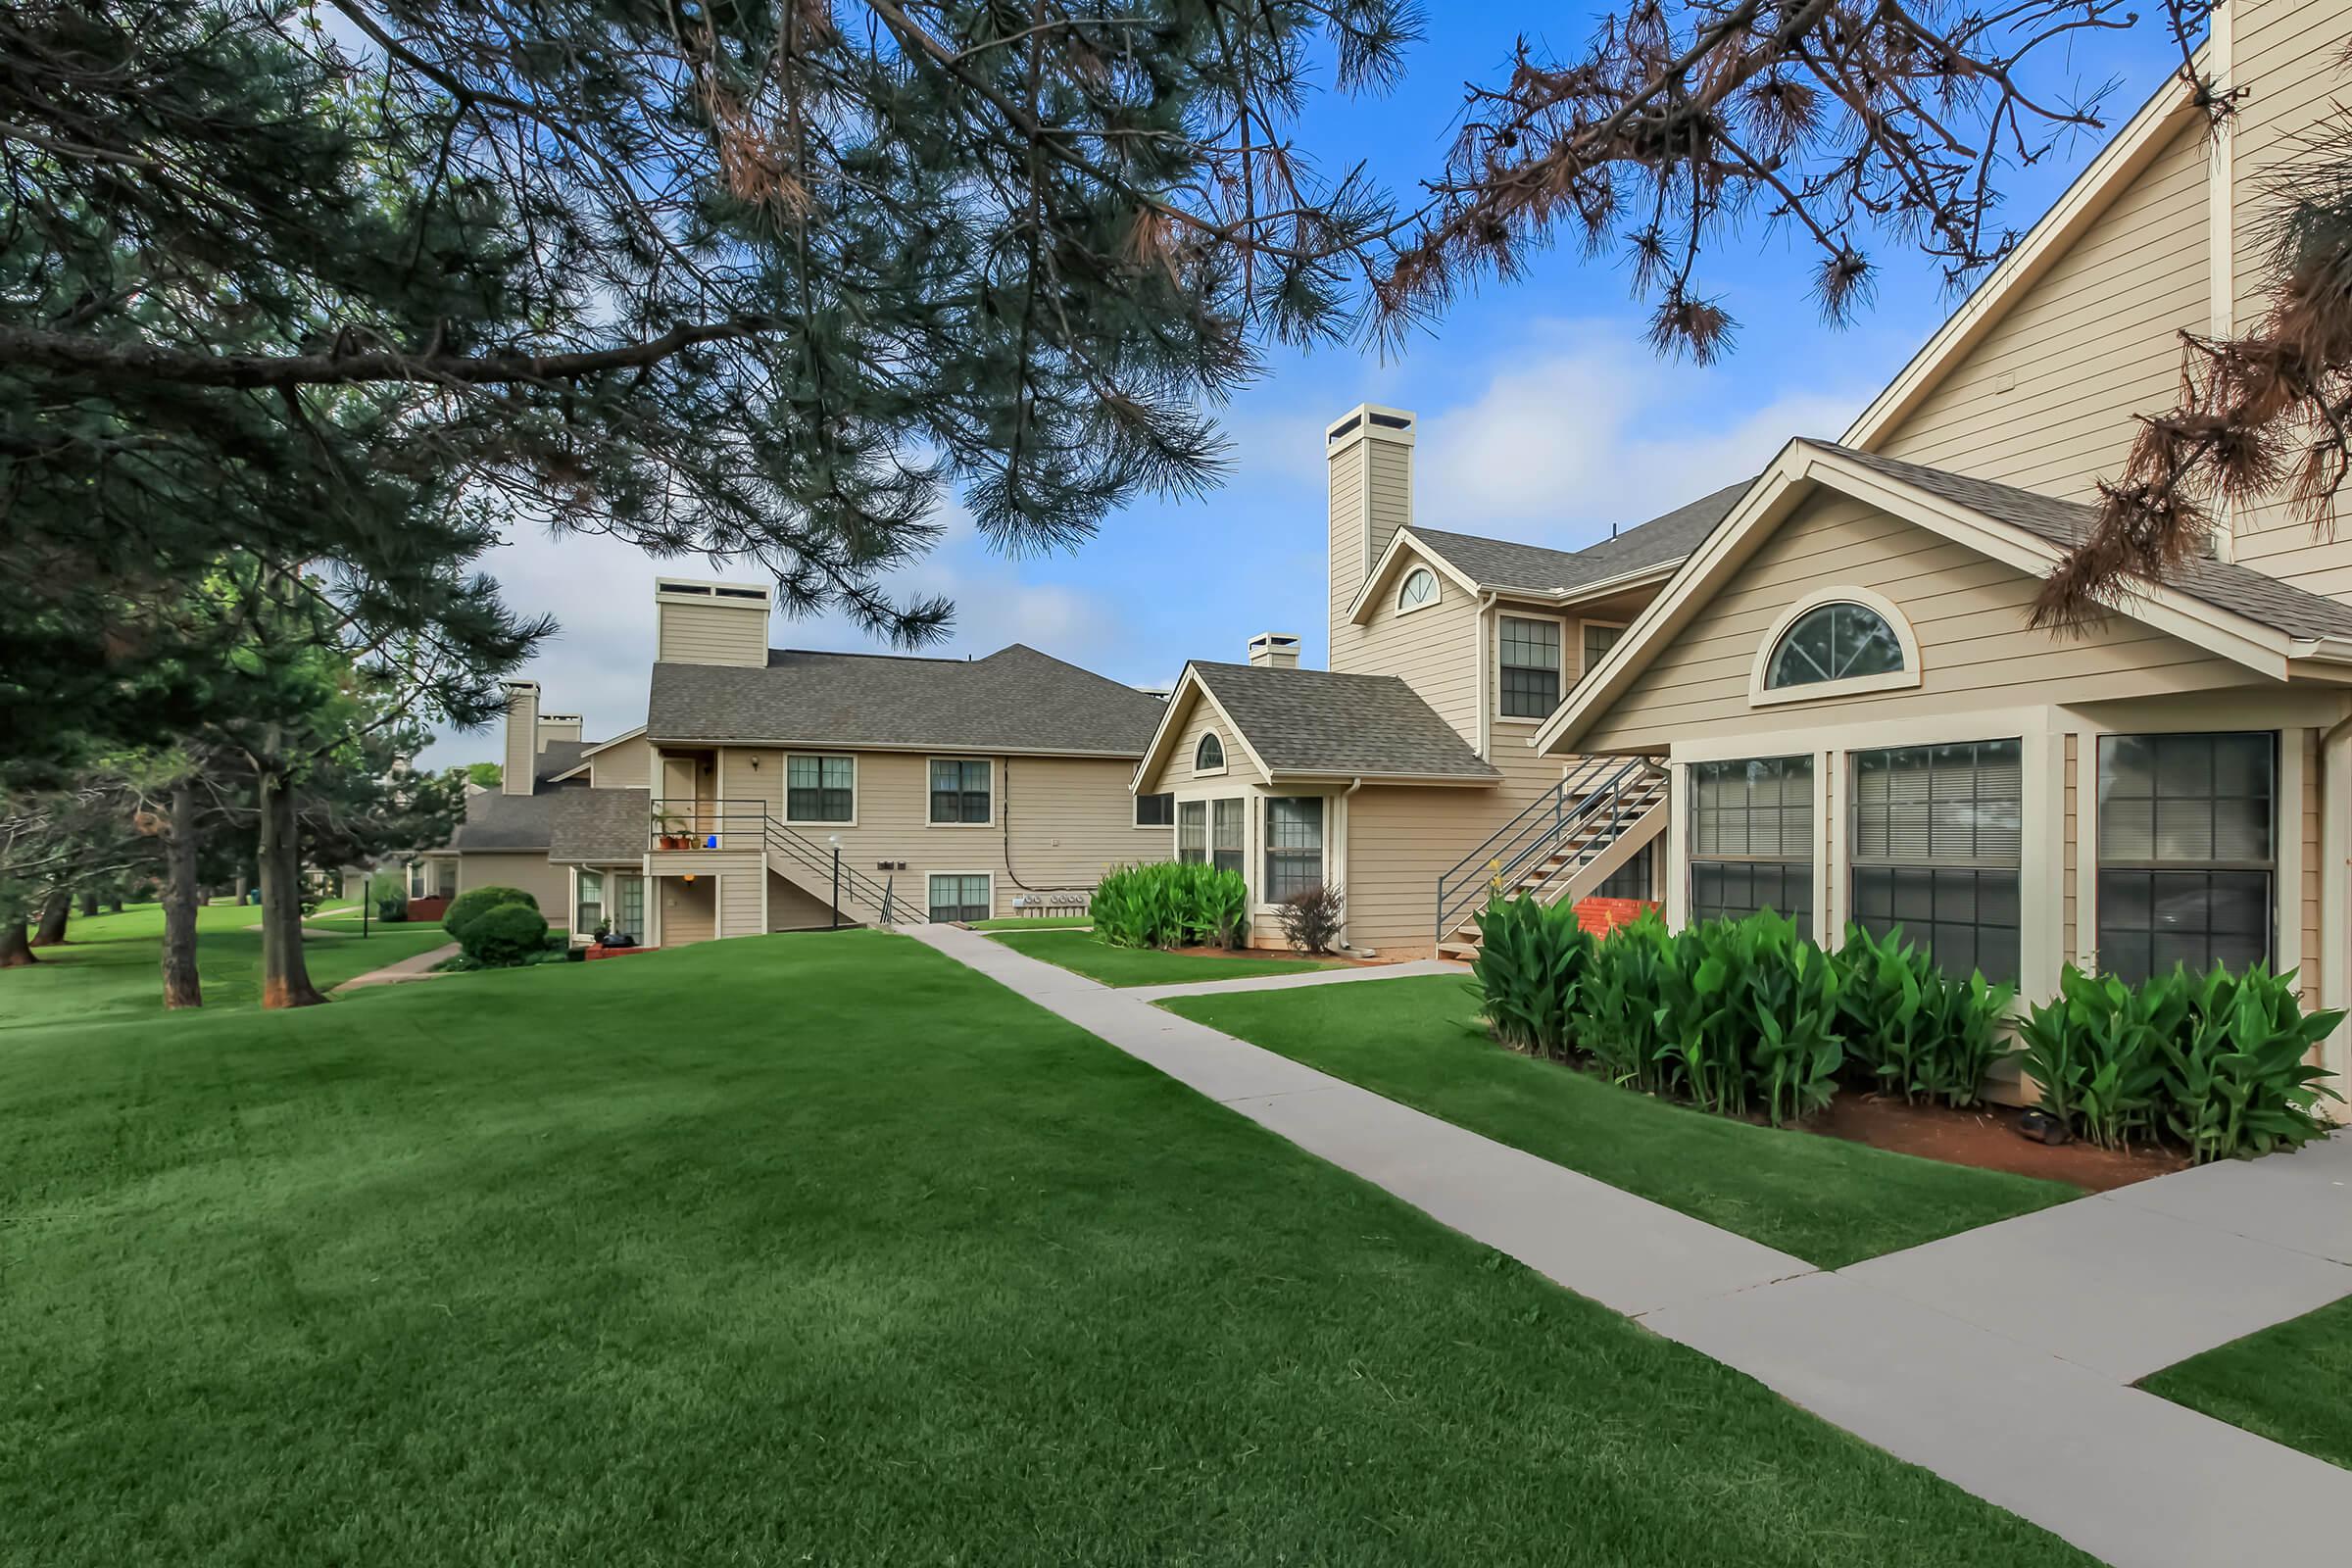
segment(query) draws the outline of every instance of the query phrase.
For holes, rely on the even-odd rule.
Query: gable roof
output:
[[[646,853],[651,823],[650,790],[638,788],[565,790],[555,794],[550,804],[549,859],[567,862],[604,861],[636,861]]]
[[[510,795],[499,787],[469,791],[465,802],[465,816],[445,847],[455,851],[489,852],[546,850],[550,841],[551,812],[556,799],[588,791],[560,782],[578,769],[582,755],[596,743],[577,740],[550,740],[534,759],[532,795]]]
[[[1838,443],[1849,449],[1870,449],[1890,434],[1995,325],[2031,284],[2042,277],[2082,233],[2097,220],[2197,112],[2193,87],[2176,69],[2039,219],[2005,260],[1970,294],[1847,428]],[[2206,47],[2200,44],[2195,59],[2200,72],[2206,63]]]
[[[1197,688],[1233,725],[1251,757],[1271,775],[1421,779],[1446,782],[1492,783],[1501,777],[1415,692],[1398,677],[1196,661],[1189,663],[1139,772],[1139,783],[1158,762],[1172,741],[1188,689]]]
[[[1125,757],[1141,755],[1163,711],[1159,699],[1015,643],[979,661],[771,649],[764,667],[656,662],[653,670],[646,734],[663,743],[791,744],[860,749],[936,749]]]
[[[1742,480],[1579,550],[1570,551],[1413,525],[1400,529],[1350,606],[1350,619],[1364,620],[1400,564],[1404,549],[1416,549],[1451,568],[1456,579],[1475,592],[1505,592],[1527,597],[1571,600],[1646,573],[1665,571],[1695,549],[1722,519],[1751,481]]]
[[[1724,525],[1692,556],[1538,733],[1532,744],[1545,752],[1567,749],[1629,689],[1635,677],[1727,581],[1804,495],[1821,486],[1847,494],[2031,575],[2044,576],[2095,521],[2092,508],[1829,443],[1798,439],[1789,442],[1734,507]],[[2298,661],[2352,664],[2352,610],[2240,564],[2198,559],[2162,584],[2138,580],[2114,611],[2278,680],[2289,678]]]

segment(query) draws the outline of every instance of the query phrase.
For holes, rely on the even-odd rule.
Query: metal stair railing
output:
[[[1635,758],[1615,770],[1574,802],[1567,794],[1576,777],[1566,778],[1501,827],[1438,879],[1436,939],[1442,943],[1471,908],[1482,904],[1490,888],[1515,888],[1528,867],[1552,857],[1561,845],[1582,834],[1597,841],[1586,847],[1594,856],[1655,800],[1659,770],[1646,759]],[[1556,868],[1537,884],[1547,885]]]
[[[892,886],[881,884],[847,863],[837,863],[836,851],[775,820],[764,800],[654,799],[649,846],[657,850],[761,852],[781,856],[812,875],[815,888],[839,887],[842,904],[857,904],[881,924],[896,925],[901,915]]]
[[[899,920],[893,885],[877,884],[871,877],[836,860],[838,852],[769,818],[765,822],[765,846],[801,865],[822,883],[837,872],[844,901],[861,905],[881,925],[894,926]]]

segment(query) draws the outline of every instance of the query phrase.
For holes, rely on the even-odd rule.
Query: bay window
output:
[[[2270,733],[2101,736],[2098,762],[2096,954],[2100,970],[2134,983],[2182,963],[2199,972],[2219,962],[2234,970],[2271,958],[2275,901],[2276,737]]]
[[[1813,760],[1809,755],[1691,763],[1689,768],[1690,883],[1690,919],[1740,918],[1768,907],[1792,918],[1808,933],[1812,922],[1813,801]]]
[[[1962,978],[1979,969],[1992,982],[2016,984],[2021,966],[2020,881],[2023,778],[2020,741],[2012,739],[1855,751],[1852,755],[1851,916],[1864,929],[1881,938],[1897,926],[1949,975]]]

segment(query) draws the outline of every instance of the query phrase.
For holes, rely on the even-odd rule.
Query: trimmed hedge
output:
[[[474,920],[492,908],[510,905],[520,905],[536,912],[537,906],[534,896],[523,890],[507,886],[493,885],[470,890],[459,895],[448,906],[442,922],[446,933],[463,944],[466,940],[468,928]]]
[[[517,966],[533,960],[535,956],[548,951],[548,923],[533,905],[507,902],[478,912],[460,939],[465,955],[481,967]]]

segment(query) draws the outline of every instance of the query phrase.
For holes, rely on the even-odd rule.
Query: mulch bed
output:
[[[1237,950],[1214,946],[1195,946],[1156,950],[1185,956],[1249,960],[1280,959],[1330,964],[1345,964],[1361,967],[1379,967],[1401,961],[1389,957],[1357,958],[1337,952],[1310,956],[1286,948],[1246,948]]]
[[[1966,1111],[1846,1092],[1836,1097],[1827,1108],[1805,1124],[1810,1132],[1946,1162],[2069,1183],[2092,1192],[2104,1192],[2187,1168],[2187,1158],[2166,1149],[2104,1150],[2082,1142],[2047,1147],[2017,1132],[2017,1108],[1994,1106]]]

